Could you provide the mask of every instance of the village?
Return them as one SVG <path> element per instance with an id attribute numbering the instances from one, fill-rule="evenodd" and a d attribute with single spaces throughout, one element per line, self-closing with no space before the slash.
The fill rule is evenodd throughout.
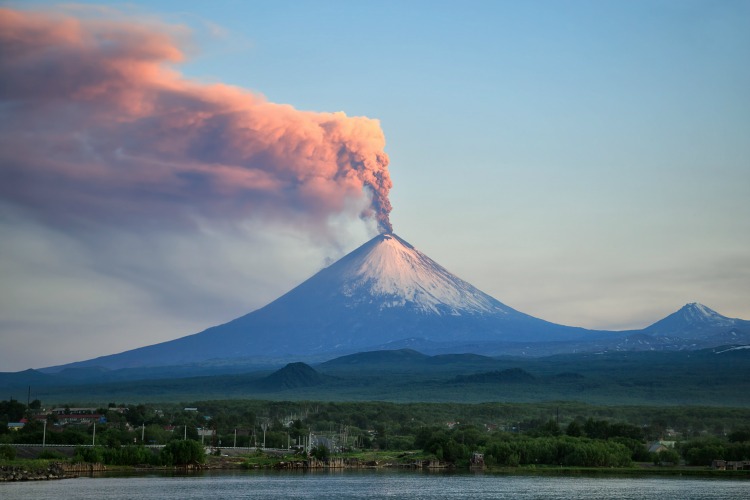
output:
<path id="1" fill-rule="evenodd" d="M 408 417 L 402 412 L 379 411 L 379 417 L 364 420 L 356 415 L 356 403 L 334 405 L 281 403 L 268 403 L 265 411 L 243 408 L 240 403 L 213 403 L 190 406 L 164 406 L 109 404 L 105 407 L 58 406 L 46 409 L 36 400 L 25 405 L 13 400 L 0 402 L 0 418 L 9 417 L 0 430 L 0 446 L 34 445 L 44 450 L 77 449 L 84 447 L 111 449 L 133 446 L 159 450 L 171 442 L 189 440 L 200 444 L 206 455 L 241 456 L 257 452 L 280 457 L 296 454 L 319 461 L 316 466 L 361 463 L 344 457 L 367 450 L 408 453 L 410 466 L 437 468 L 460 465 L 469 467 L 520 466 L 535 464 L 620 467 L 638 463 L 667 467 L 700 466 L 722 471 L 750 470 L 750 431 L 741 429 L 717 437 L 704 430 L 690 438 L 671 427 L 662 428 L 657 436 L 652 429 L 615 421 L 576 418 L 563 425 L 552 419 L 545 421 L 487 422 L 452 419 L 426 424 L 425 415 Z"/>

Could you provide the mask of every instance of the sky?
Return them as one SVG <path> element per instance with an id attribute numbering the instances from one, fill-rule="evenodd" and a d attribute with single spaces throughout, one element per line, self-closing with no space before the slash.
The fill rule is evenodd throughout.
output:
<path id="1" fill-rule="evenodd" d="M 746 1 L 378 1 L 145 1 L 60 3 L 0 1 L 0 285 L 0 371 L 14 371 L 78 361 L 185 336 L 241 316 L 268 303 L 387 227 L 455 274 L 516 310 L 560 324 L 616 330 L 644 327 L 695 301 L 730 317 L 750 319 L 750 3 Z"/>

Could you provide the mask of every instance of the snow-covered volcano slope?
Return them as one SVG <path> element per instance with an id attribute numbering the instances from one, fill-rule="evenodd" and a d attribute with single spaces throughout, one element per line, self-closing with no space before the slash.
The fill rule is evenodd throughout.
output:
<path id="1" fill-rule="evenodd" d="M 596 333 L 583 329 L 557 325 L 527 315 L 510 308 L 457 277 L 395 234 L 381 234 L 316 274 L 286 294 L 264 307 L 228 323 L 210 328 L 200 333 L 168 342 L 74 364 L 78 366 L 105 366 L 112 368 L 139 366 L 160 366 L 227 358 L 304 356 L 317 354 L 354 352 L 409 338 L 418 338 L 442 343 L 521 342 L 580 340 Z"/>
<path id="2" fill-rule="evenodd" d="M 376 237 L 265 307 L 218 328 L 232 329 L 237 336 L 252 335 L 255 329 L 279 332 L 273 342 L 266 347 L 276 353 L 307 353 L 342 349 L 359 350 L 387 342 L 416 337 L 437 341 L 549 341 L 579 338 L 587 332 L 583 329 L 561 326 L 537 319 L 512 309 L 460 279 L 394 234 L 384 234 Z"/>
<path id="3" fill-rule="evenodd" d="M 338 299 L 348 303 L 343 305 L 350 308 L 368 302 L 381 310 L 388 308 L 402 308 L 426 315 L 476 315 L 498 313 L 510 313 L 514 311 L 455 276 L 411 245 L 394 234 L 382 234 L 344 258 L 328 270 L 325 285 L 322 279 L 315 281 L 314 286 L 325 286 L 333 291 L 341 291 Z"/>

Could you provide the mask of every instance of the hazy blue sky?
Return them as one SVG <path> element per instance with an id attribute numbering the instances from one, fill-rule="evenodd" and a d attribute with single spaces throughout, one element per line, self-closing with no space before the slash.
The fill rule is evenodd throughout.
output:
<path id="1" fill-rule="evenodd" d="M 184 52 L 185 59 L 172 65 L 181 80 L 206 87 L 219 82 L 261 94 L 270 102 L 316 112 L 337 112 L 379 120 L 390 162 L 392 221 L 395 232 L 451 271 L 513 308 L 556 323 L 604 329 L 640 328 L 660 319 L 688 302 L 700 302 L 727 316 L 750 319 L 750 2 L 746 1 L 324 1 L 153 1 L 83 2 L 59 8 L 47 1 L 0 2 L 0 6 L 48 12 L 59 10 L 72 17 L 113 21 L 167 33 Z M 167 192 L 157 205 L 136 197 L 127 216 L 83 210 L 71 215 L 58 200 L 75 191 L 77 201 L 92 193 L 76 187 L 75 161 L 65 163 L 66 176 L 56 177 L 55 150 L 40 138 L 39 151 L 46 149 L 43 190 L 14 163 L 26 150 L 8 138 L 0 144 L 0 182 L 13 187 L 0 190 L 0 372 L 91 358 L 194 333 L 259 308 L 374 235 L 374 224 L 357 218 L 363 201 L 330 197 L 274 199 L 240 214 L 230 194 L 221 208 L 206 200 L 217 193 L 204 190 L 199 165 L 184 176 L 191 192 Z M 2 130 L 30 143 L 40 122 L 16 119 L 15 95 L 0 86 Z M 140 144 L 118 130 L 110 140 L 114 157 L 123 154 L 118 142 Z M 193 196 L 198 200 L 191 223 L 181 222 Z M 70 113 L 69 127 L 95 119 Z M 102 115 L 90 123 L 119 123 L 120 117 Z M 47 95 L 59 84 L 54 78 L 44 83 Z M 110 184 L 111 198 L 128 198 Z M 204 147 L 195 153 L 197 163 L 209 154 Z M 65 125 L 48 125 L 59 138 Z M 47 108 L 40 105 L 33 116 L 39 121 Z M 304 216 L 308 201 L 315 215 Z M 170 219 L 170 206 L 182 216 Z"/>

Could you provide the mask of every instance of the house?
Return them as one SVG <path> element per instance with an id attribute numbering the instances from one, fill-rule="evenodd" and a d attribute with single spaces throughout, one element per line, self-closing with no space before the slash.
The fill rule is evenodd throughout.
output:
<path id="1" fill-rule="evenodd" d="M 323 436 L 313 435 L 312 438 L 312 446 L 323 446 L 330 451 L 336 451 L 335 442 L 331 439 L 327 437 Z"/>
<path id="2" fill-rule="evenodd" d="M 485 464 L 484 459 L 484 454 L 475 451 L 474 453 L 473 451 L 470 461 L 470 466 L 473 468 L 484 468 Z"/>
<path id="3" fill-rule="evenodd" d="M 727 461 L 726 466 L 726 470 L 750 470 L 750 461 L 746 460 L 742 461 Z"/>
<path id="4" fill-rule="evenodd" d="M 216 435 L 216 430 L 208 428 L 197 428 L 197 430 L 198 436 L 203 437 L 212 437 Z"/>
<path id="5" fill-rule="evenodd" d="M 750 470 L 750 461 L 733 461 L 721 460 L 717 459 L 712 461 L 711 467 L 716 470 Z"/>
<path id="6" fill-rule="evenodd" d="M 57 418 L 57 424 L 60 425 L 76 424 L 83 425 L 90 425 L 96 423 L 106 423 L 106 417 L 98 413 L 95 408 L 56 408 L 51 411 Z"/>
<path id="7" fill-rule="evenodd" d="M 9 422 L 7 425 L 7 429 L 16 432 L 20 430 L 25 426 L 25 422 Z"/>
<path id="8" fill-rule="evenodd" d="M 66 407 L 64 408 L 60 407 L 52 409 L 52 413 L 59 416 L 62 415 L 68 415 L 93 414 L 97 412 L 96 408 L 74 408 Z"/>
<path id="9" fill-rule="evenodd" d="M 668 448 L 662 444 L 658 442 L 654 442 L 649 446 L 648 451 L 650 453 L 657 453 L 668 450 Z"/>
<path id="10" fill-rule="evenodd" d="M 675 447 L 675 441 L 671 441 L 659 440 L 661 441 L 656 441 L 650 444 L 648 450 L 651 453 L 657 453 L 671 449 Z"/>

